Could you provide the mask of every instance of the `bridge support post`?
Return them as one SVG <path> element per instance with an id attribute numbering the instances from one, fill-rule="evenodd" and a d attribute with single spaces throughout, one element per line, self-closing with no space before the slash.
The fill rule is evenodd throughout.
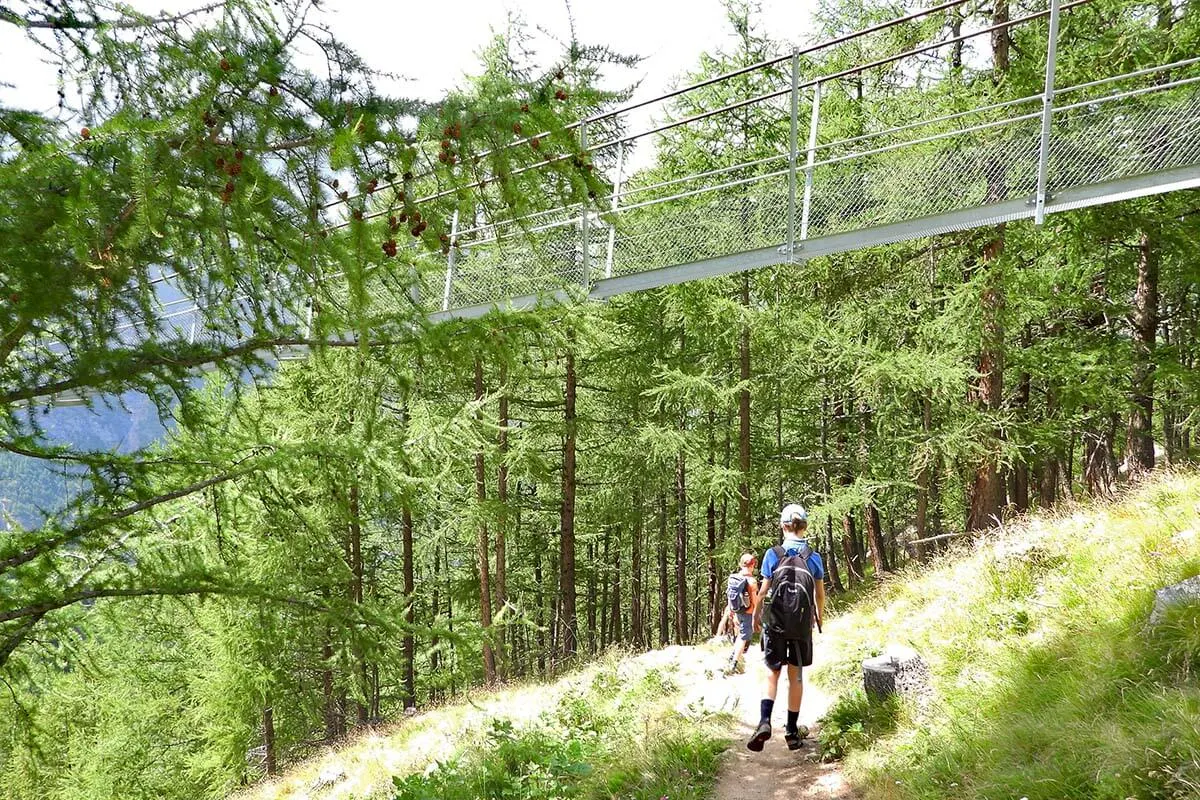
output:
<path id="1" fill-rule="evenodd" d="M 807 240 L 809 226 L 813 180 L 813 168 L 814 164 L 820 113 L 820 105 L 822 90 L 822 84 L 818 81 L 813 88 L 813 96 L 808 144 L 804 194 L 803 199 L 800 237 L 802 241 Z"/>
<path id="2" fill-rule="evenodd" d="M 791 60 L 790 126 L 789 155 L 787 228 L 787 257 L 789 262 L 795 262 L 795 235 L 797 164 L 798 158 L 798 78 L 799 56 L 798 51 L 794 47 Z"/>
<path id="3" fill-rule="evenodd" d="M 590 209 L 586 197 L 581 204 L 580 230 L 581 240 L 581 256 L 580 260 L 581 272 L 581 284 L 586 293 L 590 288 L 590 247 L 589 224 Z M 586 121 L 579 124 L 579 133 L 580 151 L 586 154 L 588 145 Z"/>
<path id="4" fill-rule="evenodd" d="M 1059 0 L 1050 0 L 1050 13 L 1043 101 L 1035 209 L 1035 223 L 1039 225 L 1044 223 L 1048 167 L 1049 149 L 1055 89 L 1055 75 L 1060 6 Z"/>
<path id="5" fill-rule="evenodd" d="M 442 311 L 449 310 L 453 282 L 455 275 L 454 271 L 457 251 L 457 233 L 459 218 L 459 213 L 457 208 L 452 216 L 449 252 L 447 256 L 447 265 L 442 300 Z"/>
<path id="6" fill-rule="evenodd" d="M 618 143 L 616 174 L 610 210 L 614 217 L 618 209 L 621 190 L 623 182 L 623 172 L 624 140 Z M 605 270 L 605 279 L 612 277 L 616 230 L 615 222 L 609 225 Z"/>

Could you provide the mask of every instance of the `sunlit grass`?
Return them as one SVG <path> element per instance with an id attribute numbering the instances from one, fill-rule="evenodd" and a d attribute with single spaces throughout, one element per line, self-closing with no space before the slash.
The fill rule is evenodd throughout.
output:
<path id="1" fill-rule="evenodd" d="M 931 798 L 1179 798 L 1200 796 L 1200 611 L 1179 609 L 1151 633 L 1146 626 L 1155 590 L 1200 573 L 1200 476 L 1167 475 L 1116 503 L 1036 516 L 975 542 L 964 543 L 936 566 L 910 568 L 843 612 L 826 627 L 836 655 L 815 677 L 847 693 L 861 684 L 860 661 L 893 643 L 911 646 L 929 662 L 933 677 L 934 698 L 923 710 L 906 705 L 894 730 L 879 729 L 845 759 L 849 775 L 876 797 Z"/>
<path id="2" fill-rule="evenodd" d="M 718 708 L 709 708 L 693 688 L 718 670 L 723 654 L 695 648 L 671 648 L 634 657 L 615 652 L 550 684 L 532 684 L 483 693 L 358 737 L 294 767 L 282 776 L 236 795 L 236 800 L 363 800 L 367 798 L 464 798 L 477 796 L 535 798 L 660 798 L 665 795 L 677 800 L 701 800 L 715 778 L 718 757 L 727 745 L 728 720 Z"/>

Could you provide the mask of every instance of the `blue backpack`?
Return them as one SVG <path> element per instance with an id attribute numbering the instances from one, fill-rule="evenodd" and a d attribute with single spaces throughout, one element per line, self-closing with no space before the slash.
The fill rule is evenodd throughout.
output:
<path id="1" fill-rule="evenodd" d="M 727 597 L 730 608 L 735 612 L 741 612 L 749 609 L 748 593 L 748 578 L 736 571 L 727 578 Z"/>

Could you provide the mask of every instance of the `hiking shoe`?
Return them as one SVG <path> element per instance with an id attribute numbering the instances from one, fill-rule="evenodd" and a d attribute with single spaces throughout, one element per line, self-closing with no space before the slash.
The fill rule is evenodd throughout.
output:
<path id="1" fill-rule="evenodd" d="M 772 729 L 769 721 L 763 720 L 758 726 L 754 734 L 747 744 L 748 749 L 755 752 L 759 752 L 763 750 L 765 741 L 770 740 L 772 733 Z"/>
<path id="2" fill-rule="evenodd" d="M 798 750 L 802 745 L 804 740 L 809 734 L 809 730 L 807 726 L 799 725 L 796 731 L 789 731 L 785 732 L 785 742 L 789 750 Z"/>

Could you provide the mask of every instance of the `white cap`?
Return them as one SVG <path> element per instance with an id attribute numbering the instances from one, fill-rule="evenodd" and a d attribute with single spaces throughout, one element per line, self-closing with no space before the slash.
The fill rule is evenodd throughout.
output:
<path id="1" fill-rule="evenodd" d="M 780 521 L 781 525 L 789 525 L 796 521 L 807 522 L 807 513 L 803 507 L 797 504 L 788 504 L 783 509 L 780 516 Z"/>

